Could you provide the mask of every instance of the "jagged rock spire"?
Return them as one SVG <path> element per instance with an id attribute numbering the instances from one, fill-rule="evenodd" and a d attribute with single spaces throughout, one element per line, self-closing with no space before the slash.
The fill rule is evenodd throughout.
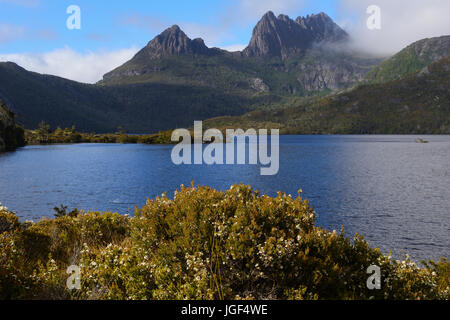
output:
<path id="1" fill-rule="evenodd" d="M 347 33 L 334 23 L 332 19 L 324 13 L 298 18 L 294 21 L 286 15 L 280 15 L 276 17 L 273 12 L 269 11 L 263 16 L 254 29 L 251 41 L 248 47 L 242 52 L 246 56 L 280 56 L 285 58 L 292 54 L 308 48 L 314 43 L 343 41 L 348 37 Z"/>

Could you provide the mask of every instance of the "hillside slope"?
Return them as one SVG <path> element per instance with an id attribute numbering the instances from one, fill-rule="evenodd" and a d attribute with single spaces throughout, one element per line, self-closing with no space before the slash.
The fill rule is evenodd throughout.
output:
<path id="1" fill-rule="evenodd" d="M 83 84 L 53 76 L 43 75 L 27 71 L 13 63 L 0 63 L 0 96 L 11 108 L 17 115 L 17 121 L 27 128 L 36 128 L 40 122 L 44 120 L 54 128 L 58 126 L 67 127 L 74 125 L 81 131 L 114 132 L 119 126 L 130 132 L 143 132 L 150 133 L 181 126 L 189 126 L 195 120 L 224 115 L 239 115 L 249 111 L 249 106 L 261 100 L 253 101 L 251 97 L 243 97 L 212 90 L 201 86 L 194 87 L 183 85 L 150 83 L 126 85 L 102 86 Z"/>
<path id="2" fill-rule="evenodd" d="M 276 128 L 281 129 L 282 133 L 297 134 L 450 134 L 450 55 L 419 71 L 402 79 L 382 84 L 365 85 L 348 92 L 283 109 L 257 110 L 240 117 L 223 117 L 210 120 L 206 122 L 205 127 L 226 128 Z"/>
<path id="3" fill-rule="evenodd" d="M 392 57 L 388 59 L 372 69 L 365 77 L 365 82 L 370 83 L 381 83 L 399 79 L 407 75 L 421 70 L 432 63 L 450 55 L 450 35 L 445 36 L 420 40 L 410 45 Z"/>

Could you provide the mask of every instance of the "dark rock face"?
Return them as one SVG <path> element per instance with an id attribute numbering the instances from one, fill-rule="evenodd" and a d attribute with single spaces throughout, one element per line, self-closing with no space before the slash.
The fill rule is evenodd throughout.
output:
<path id="1" fill-rule="evenodd" d="M 337 42 L 344 41 L 348 39 L 348 34 L 335 23 L 329 16 L 322 12 L 316 15 L 314 14 L 310 16 L 304 17 L 298 17 L 295 21 L 306 30 L 310 30 L 315 42 Z"/>
<path id="2" fill-rule="evenodd" d="M 244 50 L 243 54 L 248 57 L 257 56 L 286 56 L 290 53 L 308 47 L 312 40 L 311 35 L 299 25 L 288 17 L 283 15 L 278 18 L 271 12 L 267 12 L 254 29 L 252 38 L 248 47 Z"/>
<path id="3" fill-rule="evenodd" d="M 311 92 L 325 90 L 323 89 L 340 90 L 350 87 L 348 85 L 362 80 L 367 71 L 368 70 L 352 62 L 344 61 L 339 64 L 322 60 L 323 61 L 318 60 L 317 62 L 311 63 L 304 63 L 300 64 L 300 71 L 297 80 L 305 91 Z"/>
<path id="4" fill-rule="evenodd" d="M 24 130 L 16 125 L 14 119 L 14 114 L 0 101 L 0 152 L 12 150 L 25 144 L 24 135 Z"/>
<path id="5" fill-rule="evenodd" d="M 315 43 L 345 41 L 348 37 L 347 33 L 334 23 L 331 18 L 324 13 L 298 18 L 294 21 L 285 15 L 276 16 L 270 11 L 262 17 L 254 29 L 252 38 L 248 47 L 244 50 L 243 55 L 248 57 L 261 56 L 279 56 L 285 59 L 290 55 L 300 52 L 309 48 Z"/>
<path id="6" fill-rule="evenodd" d="M 199 38 L 192 40 L 176 25 L 166 30 L 151 41 L 149 43 L 146 47 L 137 54 L 137 57 L 142 56 L 153 59 L 158 59 L 164 56 L 171 55 L 180 55 L 184 54 L 201 55 L 212 55 L 215 51 L 207 47 L 202 39 Z"/>

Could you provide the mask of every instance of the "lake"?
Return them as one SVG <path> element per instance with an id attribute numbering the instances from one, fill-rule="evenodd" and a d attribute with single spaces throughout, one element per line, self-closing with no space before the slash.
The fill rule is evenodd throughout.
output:
<path id="1" fill-rule="evenodd" d="M 365 237 L 373 247 L 380 247 L 385 254 L 392 248 L 395 258 L 407 253 L 416 261 L 450 256 L 450 136 L 420 136 L 431 142 L 427 144 L 415 143 L 417 136 L 397 136 L 280 136 L 280 170 L 277 176 L 260 176 L 260 166 L 244 165 L 217 165 L 175 166 L 171 161 L 172 146 L 83 144 L 73 145 L 29 146 L 12 153 L 0 154 L 0 201 L 24 220 L 40 220 L 43 216 L 54 217 L 52 208 L 61 204 L 85 210 L 116 211 L 122 214 L 133 214 L 135 205 L 143 207 L 148 197 L 152 198 L 166 191 L 170 197 L 181 184 L 190 185 L 191 181 L 226 191 L 233 183 L 243 183 L 272 196 L 279 190 L 295 196 L 300 188 L 318 214 L 317 224 L 332 230 L 340 230 L 340 226 L 344 226 L 347 234 L 352 235 L 357 232 Z"/>

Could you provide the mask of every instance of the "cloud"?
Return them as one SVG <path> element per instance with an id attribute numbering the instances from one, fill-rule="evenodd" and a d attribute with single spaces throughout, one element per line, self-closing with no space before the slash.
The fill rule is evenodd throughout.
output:
<path id="1" fill-rule="evenodd" d="M 2 45 L 21 40 L 35 40 L 37 39 L 47 41 L 52 41 L 59 38 L 59 33 L 49 28 L 46 28 L 34 30 L 27 29 L 25 26 L 16 25 L 4 23 L 0 23 L 0 45 Z"/>
<path id="2" fill-rule="evenodd" d="M 233 44 L 235 45 L 225 46 L 223 46 L 220 48 L 226 50 L 230 52 L 240 51 L 244 50 L 247 46 L 247 44 Z"/>
<path id="3" fill-rule="evenodd" d="M 450 20 L 448 16 L 450 11 L 450 1 L 446 0 L 430 0 L 426 1 L 420 0 L 397 1 L 387 0 L 341 0 L 340 16 L 342 19 L 342 23 L 353 38 L 355 47 L 377 55 L 387 55 L 397 52 L 408 45 L 421 39 L 450 34 Z M 368 5 L 376 5 L 380 7 L 381 11 L 381 30 L 369 30 L 365 24 L 369 16 L 366 12 Z M 350 19 L 352 16 L 357 18 Z"/>
<path id="4" fill-rule="evenodd" d="M 68 47 L 45 53 L 35 54 L 28 53 L 22 54 L 0 54 L 0 61 L 9 61 L 14 62 L 28 70 L 40 73 L 54 75 L 85 83 L 94 83 L 102 79 L 102 76 L 106 73 L 121 65 L 132 58 L 138 50 L 136 47 L 108 52 L 102 52 L 104 51 L 80 53 L 75 51 Z"/>
<path id="5" fill-rule="evenodd" d="M 0 44 L 9 43 L 19 38 L 23 38 L 25 34 L 25 28 L 21 26 L 19 26 L 8 24 L 2 23 L 4 24 L 0 24 Z"/>

